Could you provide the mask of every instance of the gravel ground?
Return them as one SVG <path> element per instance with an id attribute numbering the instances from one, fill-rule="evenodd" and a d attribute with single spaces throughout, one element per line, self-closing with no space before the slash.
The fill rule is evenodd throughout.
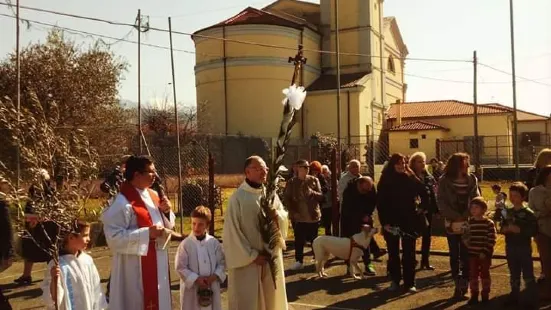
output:
<path id="1" fill-rule="evenodd" d="M 417 274 L 417 283 L 418 293 L 414 294 L 391 293 L 386 290 L 389 284 L 388 279 L 385 275 L 385 262 L 374 262 L 378 275 L 364 280 L 353 280 L 345 276 L 345 267 L 340 260 L 331 261 L 327 270 L 330 278 L 318 280 L 314 276 L 314 266 L 310 262 L 311 256 L 306 256 L 305 268 L 299 272 L 288 271 L 286 277 L 288 301 L 292 310 L 316 309 L 345 310 L 382 309 L 461 309 L 466 308 L 466 301 L 456 303 L 450 301 L 449 297 L 453 294 L 453 285 L 449 271 L 448 256 L 433 256 L 431 262 L 436 271 L 422 271 Z M 33 275 L 33 285 L 24 287 L 17 287 L 12 284 L 13 280 L 20 275 L 23 267 L 21 262 L 16 262 L 11 268 L 0 274 L 0 282 L 14 309 L 44 309 L 40 297 L 42 293 L 39 287 L 46 264 L 35 264 Z M 504 260 L 494 259 L 492 269 L 492 300 L 484 309 L 503 309 L 502 304 L 509 289 L 507 264 Z M 97 248 L 92 253 L 104 286 L 109 275 L 110 261 L 109 251 L 104 248 Z M 176 273 L 172 271 L 172 291 L 174 310 L 179 307 L 179 283 Z M 287 269 L 294 262 L 292 249 L 285 253 L 285 264 Z M 176 250 L 177 244 L 173 243 L 170 248 L 171 260 Z M 227 308 L 226 292 L 223 292 L 223 306 Z M 541 309 L 551 309 L 551 304 L 542 305 Z M 535 267 L 539 275 L 539 263 L 535 262 Z"/>

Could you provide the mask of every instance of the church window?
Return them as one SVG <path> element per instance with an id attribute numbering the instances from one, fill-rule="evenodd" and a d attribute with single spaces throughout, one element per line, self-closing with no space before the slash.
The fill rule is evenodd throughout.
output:
<path id="1" fill-rule="evenodd" d="M 396 72 L 395 69 L 394 63 L 394 59 L 393 59 L 392 55 L 390 55 L 388 60 L 387 71 L 394 73 Z"/>

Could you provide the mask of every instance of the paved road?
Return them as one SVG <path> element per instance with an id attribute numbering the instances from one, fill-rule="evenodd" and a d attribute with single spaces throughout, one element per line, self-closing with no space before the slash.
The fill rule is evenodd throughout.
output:
<path id="1" fill-rule="evenodd" d="M 288 298 L 291 310 L 320 309 L 337 310 L 390 309 L 461 309 L 466 307 L 466 302 L 454 303 L 448 301 L 453 292 L 453 286 L 448 269 L 448 257 L 433 256 L 432 263 L 437 269 L 436 271 L 423 271 L 418 273 L 417 280 L 418 294 L 391 293 L 386 290 L 389 284 L 385 272 L 385 264 L 381 262 L 374 264 L 379 275 L 363 280 L 353 280 L 344 276 L 345 269 L 341 261 L 332 261 L 327 271 L 331 278 L 319 280 L 314 278 L 314 269 L 313 264 L 307 262 L 304 270 L 297 272 L 289 271 L 286 278 Z M 33 285 L 25 287 L 16 287 L 11 284 L 13 280 L 21 274 L 23 264 L 19 262 L 14 264 L 11 268 L 0 275 L 0 282 L 15 309 L 42 309 L 40 283 L 45 266 L 44 264 L 37 264 L 34 269 L 33 276 L 34 281 Z M 502 260 L 494 260 L 492 270 L 492 301 L 484 309 L 502 309 L 501 305 L 509 289 L 507 263 Z M 103 247 L 92 252 L 104 285 L 108 277 L 110 265 L 109 251 Z M 179 284 L 176 273 L 171 273 L 172 283 L 173 303 L 176 309 L 179 304 Z M 287 269 L 293 262 L 293 251 L 288 251 L 285 255 L 285 264 Z M 177 244 L 173 243 L 170 249 L 171 257 L 173 257 Z M 223 304 L 227 305 L 225 293 L 223 293 Z M 551 309 L 551 305 L 547 305 L 540 309 Z M 539 273 L 539 263 L 535 263 L 536 268 Z M 305 260 L 309 261 L 311 257 L 307 256 Z"/>

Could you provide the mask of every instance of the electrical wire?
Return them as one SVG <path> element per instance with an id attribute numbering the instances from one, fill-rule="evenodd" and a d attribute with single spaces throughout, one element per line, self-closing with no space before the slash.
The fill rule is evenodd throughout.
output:
<path id="1" fill-rule="evenodd" d="M 551 84 L 544 83 L 534 79 L 531 79 L 527 78 L 517 75 L 516 74 L 516 78 L 542 85 L 551 87 Z M 506 74 L 512 76 L 512 73 L 499 69 L 483 63 L 479 63 L 479 65 L 493 70 L 498 72 Z"/>
<path id="2" fill-rule="evenodd" d="M 80 34 L 113 40 L 117 41 L 115 43 L 107 44 L 105 45 L 111 45 L 119 42 L 123 42 L 135 44 L 139 42 L 123 38 L 118 38 L 111 36 L 90 32 L 57 25 L 38 21 L 26 19 L 32 24 L 35 24 L 59 29 L 75 34 Z M 181 52 L 189 54 L 195 54 L 207 57 L 222 57 L 219 55 L 208 54 L 202 53 L 198 53 L 194 51 L 185 50 L 181 49 L 173 48 L 174 52 L 175 51 Z M 170 47 L 147 43 L 141 42 L 141 46 L 145 46 L 167 50 L 170 50 Z M 2 16 L 10 18 L 15 19 L 15 17 L 7 14 L 0 13 L 0 16 Z"/>
<path id="3" fill-rule="evenodd" d="M 216 40 L 262 47 L 277 49 L 296 50 L 296 46 L 292 46 L 294 47 L 263 43 L 241 40 L 231 39 L 204 35 L 195 33 L 195 34 L 179 31 L 172 31 L 173 34 L 176 34 L 200 38 Z M 112 25 L 132 27 L 136 27 L 134 24 L 112 21 L 104 19 L 79 15 L 44 9 L 20 5 L 20 8 L 35 11 L 74 18 L 87 20 L 106 23 Z M 397 59 L 413 61 L 440 62 L 453 62 L 472 63 L 472 60 L 468 59 L 446 59 L 424 58 L 396 57 Z M 385 56 L 364 54 L 360 53 L 354 53 L 340 52 L 339 55 L 342 56 L 370 57 L 371 58 L 386 58 Z M 323 54 L 337 55 L 335 51 L 330 51 L 304 48 L 303 51 L 308 52 L 313 52 Z M 150 27 L 149 30 L 150 30 L 168 33 L 170 30 L 154 27 Z M 1 5 L 7 6 L 8 4 L 4 2 L 0 2 Z"/>

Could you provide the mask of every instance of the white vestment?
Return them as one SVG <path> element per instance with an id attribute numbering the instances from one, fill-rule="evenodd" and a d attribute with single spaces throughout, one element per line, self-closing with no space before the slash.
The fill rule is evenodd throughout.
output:
<path id="1" fill-rule="evenodd" d="M 107 304 L 102 289 L 98 272 L 92 258 L 87 254 L 81 253 L 77 256 L 69 254 L 59 256 L 59 261 L 61 273 L 57 283 L 57 299 L 58 309 L 63 310 L 98 310 L 107 309 Z M 54 265 L 53 259 L 47 266 L 41 288 L 43 292 L 43 298 L 48 309 L 55 309 L 54 301 L 50 293 L 50 287 L 52 279 L 50 271 Z"/>
<path id="2" fill-rule="evenodd" d="M 180 298 L 182 310 L 222 310 L 220 284 L 226 280 L 224 255 L 221 245 L 217 239 L 207 234 L 204 240 L 198 240 L 193 233 L 183 240 L 178 248 L 175 259 L 175 267 L 180 277 Z M 194 282 L 200 277 L 208 277 L 214 274 L 218 277 L 218 281 L 213 282 L 210 288 L 213 293 L 211 306 L 205 307 L 200 307 L 198 302 L 197 293 L 198 286 Z"/>
<path id="3" fill-rule="evenodd" d="M 149 244 L 149 227 L 138 228 L 137 217 L 131 205 L 122 193 L 119 193 L 111 205 L 103 212 L 102 219 L 107 243 L 113 255 L 112 259 L 111 272 L 109 310 L 125 310 L 134 309 L 139 310 L 146 309 L 144 305 L 141 262 L 141 256 L 147 256 Z M 171 310 L 171 292 L 170 287 L 168 249 L 162 250 L 166 238 L 159 237 L 156 241 L 156 250 L 159 309 L 155 310 Z M 154 204 L 148 191 L 137 189 L 148 210 L 154 225 L 163 225 L 167 228 L 173 229 L 175 221 L 175 215 L 171 212 L 169 221 L 165 218 Z"/>
<path id="4" fill-rule="evenodd" d="M 278 275 L 275 289 L 269 265 L 259 266 L 253 262 L 259 253 L 263 251 L 266 247 L 261 237 L 260 233 L 258 216 L 261 211 L 260 202 L 262 190 L 253 188 L 244 182 L 230 198 L 224 220 L 223 237 L 223 245 L 228 271 L 228 298 L 230 310 L 288 310 L 286 292 L 282 250 L 278 249 L 276 253 L 278 257 Z M 278 221 L 284 238 L 286 237 L 288 224 L 287 213 L 276 194 L 275 202 L 278 213 Z"/>

